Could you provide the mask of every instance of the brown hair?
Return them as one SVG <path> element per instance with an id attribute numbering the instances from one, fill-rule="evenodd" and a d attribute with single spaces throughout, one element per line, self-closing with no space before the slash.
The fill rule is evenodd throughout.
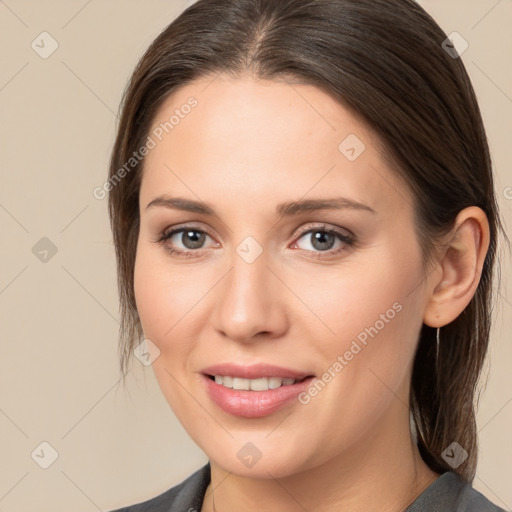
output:
<path id="1" fill-rule="evenodd" d="M 440 455 L 455 440 L 469 453 L 468 460 L 455 470 L 470 483 L 474 479 L 477 457 L 477 436 L 474 399 L 489 340 L 493 294 L 492 285 L 498 235 L 503 230 L 494 193 L 492 169 L 486 136 L 475 94 L 461 59 L 448 54 L 441 45 L 447 36 L 436 23 L 414 0 L 200 0 L 184 11 L 152 43 L 136 67 L 124 93 L 120 120 L 110 165 L 109 211 L 117 259 L 120 302 L 120 365 L 124 378 L 132 350 L 143 337 L 135 302 L 133 276 L 139 225 L 139 196 L 143 159 L 119 180 L 119 171 L 147 139 L 152 120 L 166 97 L 192 80 L 222 72 L 236 77 L 248 71 L 260 79 L 294 79 L 320 88 L 351 110 L 377 133 L 384 145 L 387 158 L 409 186 L 415 201 L 416 233 L 423 252 L 425 269 L 431 261 L 436 243 L 451 230 L 458 213 L 467 206 L 478 206 L 486 213 L 490 227 L 490 244 L 476 293 L 461 315 L 442 329 L 439 359 L 435 357 L 435 329 L 423 324 L 415 357 L 411 386 L 411 411 L 417 433 L 420 453 L 427 464 L 439 474 L 452 469 Z"/>

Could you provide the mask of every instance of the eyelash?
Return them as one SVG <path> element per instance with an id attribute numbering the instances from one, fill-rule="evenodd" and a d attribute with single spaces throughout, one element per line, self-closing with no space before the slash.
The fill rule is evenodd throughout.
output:
<path id="1" fill-rule="evenodd" d="M 336 236 L 342 243 L 351 248 L 356 247 L 356 241 L 355 237 L 343 233 L 335 229 L 329 228 L 325 225 L 307 229 L 298 233 L 297 240 L 308 234 L 320 232 Z M 178 233 L 190 231 L 207 235 L 214 238 L 209 232 L 194 226 L 182 226 L 167 233 L 164 229 L 156 238 L 152 240 L 154 243 L 162 245 L 173 236 Z M 196 253 L 201 250 L 201 248 L 193 250 L 177 250 L 167 245 L 165 249 L 170 253 L 177 256 L 187 258 L 196 257 Z M 322 258 L 324 254 L 331 256 L 335 255 L 346 249 L 346 247 L 342 247 L 334 250 L 330 249 L 325 251 L 309 251 L 305 249 L 299 249 L 313 254 L 310 255 L 315 258 Z"/>

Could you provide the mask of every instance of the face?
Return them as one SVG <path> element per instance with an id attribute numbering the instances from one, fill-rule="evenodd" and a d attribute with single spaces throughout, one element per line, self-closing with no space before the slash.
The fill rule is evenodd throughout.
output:
<path id="1" fill-rule="evenodd" d="M 331 97 L 313 86 L 232 78 L 222 75 L 188 84 L 167 99 L 153 122 L 152 138 L 155 144 L 146 157 L 140 192 L 140 227 L 135 266 L 135 296 L 144 334 L 160 351 L 152 366 L 164 396 L 191 437 L 217 465 L 235 474 L 261 477 L 290 475 L 339 459 L 346 459 L 381 437 L 395 436 L 408 421 L 407 405 L 411 366 L 425 306 L 421 252 L 414 233 L 412 194 L 379 152 L 379 140 L 365 125 Z"/>

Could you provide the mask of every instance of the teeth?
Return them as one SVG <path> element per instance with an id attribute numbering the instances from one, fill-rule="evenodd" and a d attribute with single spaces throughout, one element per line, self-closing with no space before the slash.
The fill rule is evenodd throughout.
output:
<path id="1" fill-rule="evenodd" d="M 261 378 L 257 379 L 250 379 L 249 384 L 250 390 L 255 391 L 262 391 L 267 390 L 269 389 L 269 385 L 268 378 Z"/>
<path id="2" fill-rule="evenodd" d="M 250 388 L 250 379 L 238 378 L 234 377 L 233 380 L 232 384 L 233 389 L 240 390 L 249 390 Z"/>
<path id="3" fill-rule="evenodd" d="M 268 385 L 269 389 L 276 389 L 280 387 L 281 387 L 283 379 L 278 377 L 272 377 L 268 379 Z"/>
<path id="4" fill-rule="evenodd" d="M 229 376 L 225 376 L 215 375 L 214 378 L 216 383 L 232 389 L 239 390 L 265 391 L 271 389 L 276 389 L 282 386 L 286 386 L 294 384 L 296 380 L 292 378 L 268 377 L 253 379 L 248 379 Z"/>

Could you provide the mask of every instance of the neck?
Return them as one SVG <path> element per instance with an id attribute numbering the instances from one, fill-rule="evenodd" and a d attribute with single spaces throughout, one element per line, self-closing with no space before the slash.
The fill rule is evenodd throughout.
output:
<path id="1" fill-rule="evenodd" d="M 264 510 L 286 512 L 309 510 L 324 512 L 335 510 L 394 512 L 403 512 L 429 484 L 439 477 L 423 461 L 411 437 L 408 412 L 404 415 L 405 407 L 399 400 L 394 400 L 398 409 L 402 409 L 398 423 L 396 411 L 372 430 L 372 434 L 363 438 L 348 450 L 327 460 L 324 464 L 281 478 L 252 479 L 238 476 L 223 469 L 211 460 L 211 479 L 201 512 L 232 512 L 241 510 L 252 512 Z"/>

